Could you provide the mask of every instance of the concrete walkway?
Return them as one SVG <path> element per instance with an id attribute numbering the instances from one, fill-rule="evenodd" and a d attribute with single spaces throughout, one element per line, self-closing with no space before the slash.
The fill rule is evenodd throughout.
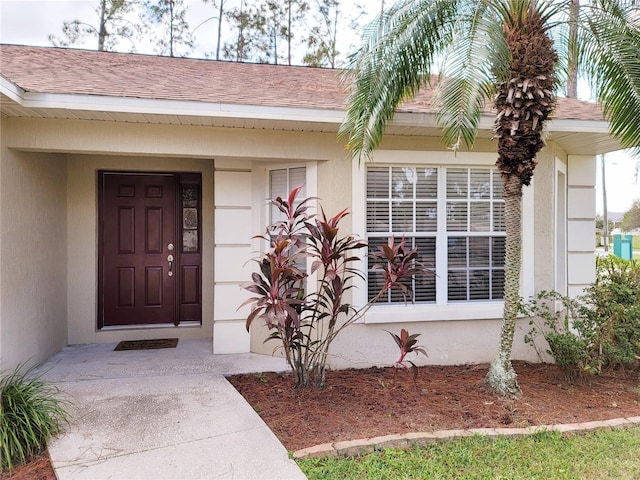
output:
<path id="1" fill-rule="evenodd" d="M 252 354 L 232 355 L 212 355 L 209 341 L 180 341 L 176 349 L 132 351 L 113 351 L 115 344 L 92 345 L 66 348 L 43 365 L 44 378 L 56 383 L 72 403 L 70 408 L 71 420 L 62 436 L 50 443 L 49 452 L 59 480 L 98 479 L 301 479 L 305 477 L 275 436 L 244 399 L 224 378 L 224 374 L 287 370 L 283 359 Z"/>

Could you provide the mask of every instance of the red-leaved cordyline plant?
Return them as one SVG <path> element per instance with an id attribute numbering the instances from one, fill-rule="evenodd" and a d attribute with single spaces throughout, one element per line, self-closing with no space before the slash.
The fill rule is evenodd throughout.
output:
<path id="1" fill-rule="evenodd" d="M 396 243 L 393 238 L 377 252 L 369 253 L 378 261 L 374 267 L 385 272 L 384 284 L 376 296 L 359 309 L 344 301 L 345 293 L 353 287 L 352 280 L 356 277 L 364 278 L 363 273 L 350 265 L 361 258 L 356 253 L 368 244 L 352 234 L 340 238 L 338 224 L 348 214 L 346 208 L 329 219 L 321 208 L 321 216 L 310 215 L 308 203 L 312 198 L 303 199 L 296 205 L 296 199 L 302 187 L 295 187 L 286 200 L 279 197 L 271 202 L 284 214 L 285 219 L 269 226 L 265 235 L 258 237 L 270 242 L 270 249 L 257 260 L 259 271 L 252 274 L 252 281 L 241 286 L 255 295 L 241 305 L 251 305 L 251 311 L 246 322 L 247 331 L 256 318 L 262 319 L 273 332 L 266 340 L 277 339 L 281 341 L 285 357 L 292 371 L 296 387 L 324 386 L 330 344 L 342 330 L 356 321 L 391 288 L 400 288 L 406 299 L 413 296 L 408 284 L 412 276 L 428 271 L 417 262 L 417 250 L 406 248 L 404 238 Z M 301 260 L 312 258 L 310 274 L 318 273 L 318 287 L 307 293 L 305 281 L 308 275 L 298 266 Z"/>
<path id="2" fill-rule="evenodd" d="M 421 353 L 428 357 L 426 350 L 422 347 L 417 345 L 417 338 L 421 334 L 414 334 L 410 335 L 406 329 L 402 328 L 399 336 L 391 332 L 387 331 L 393 338 L 400 350 L 400 354 L 399 358 L 396 362 L 396 365 L 407 368 L 404 363 L 406 355 L 413 352 L 417 354 Z M 406 361 L 411 365 L 413 373 L 413 380 L 415 385 L 418 373 L 417 366 L 409 360 Z M 394 379 L 397 372 L 395 369 L 394 374 Z"/>

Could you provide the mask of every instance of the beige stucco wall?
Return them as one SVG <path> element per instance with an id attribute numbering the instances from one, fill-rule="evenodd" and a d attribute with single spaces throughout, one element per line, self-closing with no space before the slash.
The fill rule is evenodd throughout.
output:
<path id="1" fill-rule="evenodd" d="M 296 160 L 322 160 L 338 151 L 342 151 L 333 134 L 219 128 L 197 126 L 123 123 L 99 121 L 11 118 L 5 123 L 8 145 L 16 149 L 55 152 L 80 153 L 151 157 L 257 159 L 277 161 Z"/>
<path id="2" fill-rule="evenodd" d="M 353 208 L 351 195 L 352 187 L 352 162 L 345 151 L 340 151 L 328 162 L 323 162 L 318 165 L 318 193 L 319 201 L 328 216 L 332 216 L 346 208 L 352 213 Z M 351 232 L 353 228 L 352 215 L 350 214 L 340 222 L 341 231 L 346 234 Z"/>
<path id="3" fill-rule="evenodd" d="M 68 232 L 68 304 L 69 344 L 113 342 L 125 339 L 158 338 L 172 336 L 184 339 L 191 338 L 211 338 L 213 313 L 213 162 L 208 160 L 169 158 L 91 155 L 69 155 L 67 176 Z M 99 169 L 119 171 L 154 171 L 165 172 L 182 171 L 202 173 L 203 263 L 202 291 L 203 305 L 203 326 L 125 329 L 109 329 L 97 330 L 96 324 L 97 312 L 97 173 Z"/>
<path id="4" fill-rule="evenodd" d="M 347 207 L 353 210 L 354 169 L 343 146 L 330 134 L 230 129 L 184 126 L 122 124 L 73 120 L 13 119 L 3 122 L 3 155 L 0 173 L 0 192 L 3 233 L 0 237 L 0 287 L 1 357 L 12 330 L 5 328 L 7 316 L 20 309 L 20 301 L 6 300 L 8 272 L 20 261 L 5 261 L 5 253 L 20 247 L 23 261 L 27 249 L 17 245 L 19 236 L 4 228 L 4 216 L 14 214 L 3 199 L 14 196 L 20 183 L 31 192 L 42 184 L 62 198 L 60 202 L 45 205 L 46 216 L 62 220 L 53 231 L 54 246 L 46 247 L 42 260 L 62 246 L 63 254 L 54 261 L 49 277 L 62 276 L 53 286 L 44 281 L 33 284 L 30 291 L 68 319 L 68 338 L 63 320 L 58 347 L 67 343 L 110 342 L 127 338 L 167 336 L 166 329 L 96 330 L 97 224 L 96 170 L 100 169 L 151 171 L 201 171 L 203 175 L 203 327 L 176 328 L 170 335 L 185 338 L 213 338 L 213 353 L 228 353 L 252 350 L 270 354 L 275 344 L 262 345 L 265 332 L 255 328 L 249 336 L 243 328 L 247 310 L 236 310 L 246 295 L 238 286 L 250 278 L 250 266 L 243 265 L 261 245 L 248 238 L 264 229 L 266 184 L 264 167 L 303 162 L 316 167 L 317 194 L 328 215 Z M 332 349 L 332 366 L 347 367 L 393 363 L 397 347 L 384 329 L 398 332 L 403 326 L 420 337 L 429 352 L 428 363 L 460 363 L 489 361 L 495 356 L 501 322 L 500 318 L 463 321 L 444 318 L 401 323 L 402 318 L 394 317 L 390 323 L 360 323 L 343 332 Z M 531 246 L 525 275 L 531 275 L 531 286 L 538 290 L 553 285 L 554 214 L 553 209 L 555 162 L 567 162 L 567 155 L 552 145 L 541 153 L 530 200 L 535 206 L 534 226 L 527 225 Z M 382 147 L 387 151 L 421 151 L 432 160 L 439 155 L 428 152 L 446 152 L 438 139 L 415 137 L 387 137 Z M 514 357 L 535 361 L 535 354 L 521 342 L 527 321 L 523 321 L 515 342 Z M 592 167 L 588 160 L 578 156 L 569 162 L 568 174 Z M 591 188 L 589 175 L 586 180 L 574 177 L 573 190 L 578 197 Z M 27 165 L 35 165 L 36 179 L 25 185 L 23 171 Z M 479 140 L 475 151 L 495 152 L 494 142 Z M 8 152 L 7 147 L 45 152 L 66 152 L 66 155 Z M 341 222 L 344 233 L 355 230 L 352 215 Z M 37 197 L 29 201 L 33 216 L 44 199 Z M 21 168 L 6 175 L 7 166 L 22 162 Z M 585 224 L 584 212 L 577 212 L 572 219 Z"/>
<path id="5" fill-rule="evenodd" d="M 446 364 L 489 362 L 496 356 L 502 320 L 499 315 L 492 319 L 452 320 L 443 315 L 441 320 L 402 322 L 402 313 L 393 311 L 388 322 L 358 323 L 343 331 L 332 346 L 330 364 L 335 368 L 345 368 L 392 364 L 397 359 L 397 347 L 385 329 L 398 333 L 401 328 L 407 328 L 412 333 L 421 333 L 421 342 L 429 352 L 429 358 L 418 358 L 421 363 Z M 553 288 L 555 247 L 554 202 L 555 191 L 554 184 L 557 162 L 566 162 L 566 154 L 551 143 L 538 157 L 539 162 L 534 183 L 526 193 L 527 197 L 525 201 L 530 203 L 529 213 L 535 213 L 533 221 L 525 219 L 525 241 L 527 248 L 523 270 L 523 282 L 527 283 L 527 296 L 538 290 Z M 318 194 L 327 213 L 334 213 L 345 207 L 354 210 L 353 186 L 353 166 L 343 150 L 330 162 L 318 163 Z M 394 150 L 405 156 L 412 150 L 425 153 L 410 157 L 427 162 L 438 162 L 441 155 L 443 164 L 451 154 L 435 139 L 412 137 L 389 137 L 384 144 L 385 159 L 394 157 Z M 538 361 L 536 353 L 524 343 L 523 337 L 528 329 L 528 319 L 521 319 L 518 324 L 513 354 L 513 358 L 531 361 Z M 269 354 L 279 344 L 275 341 L 261 344 L 266 335 L 264 329 L 253 328 L 251 350 Z M 475 152 L 495 152 L 495 146 L 492 142 L 480 141 Z M 342 224 L 344 233 L 353 231 L 353 217 L 349 216 Z M 264 178 L 253 184 L 254 189 L 264 189 Z M 460 154 L 454 161 L 466 162 Z"/>
<path id="6" fill-rule="evenodd" d="M 253 162 L 265 164 L 332 160 L 345 152 L 332 134 L 230 129 L 189 126 L 152 125 L 70 120 L 11 118 L 3 125 L 8 146 L 15 149 L 67 153 L 69 160 L 67 183 L 68 194 L 69 256 L 67 275 L 69 284 L 68 301 L 68 343 L 111 342 L 125 338 L 146 338 L 168 335 L 165 329 L 96 330 L 96 314 L 97 226 L 96 173 L 97 169 L 156 171 L 203 171 L 204 256 L 203 261 L 203 328 L 179 328 L 176 335 L 182 338 L 214 338 L 214 350 L 224 353 L 250 350 L 241 315 L 236 312 L 239 282 L 248 279 L 245 268 L 230 268 L 241 256 L 243 265 L 251 252 L 244 235 L 257 233 L 246 222 L 247 212 L 252 218 L 257 212 L 245 202 L 234 206 L 234 198 L 252 194 L 244 191 L 245 184 L 232 177 L 247 172 L 246 165 Z M 215 189 L 214 161 L 219 167 L 217 184 Z M 214 334 L 214 318 L 217 323 L 219 335 Z M 214 309 L 214 298 L 218 299 Z"/>
<path id="7" fill-rule="evenodd" d="M 5 123 L 3 119 L 0 171 L 0 222 L 2 226 L 0 239 L 0 371 L 8 370 L 23 362 L 33 364 L 41 362 L 66 345 L 67 332 L 66 315 L 67 282 L 66 277 L 67 252 L 66 209 L 66 162 L 63 156 L 52 154 L 17 152 L 7 148 Z"/>
<path id="8" fill-rule="evenodd" d="M 330 363 L 333 368 L 361 368 L 373 365 L 392 365 L 398 358 L 398 347 L 385 329 L 399 335 L 401 328 L 405 328 L 412 334 L 421 334 L 418 343 L 427 350 L 428 357 L 412 355 L 406 358 L 419 365 L 431 364 L 436 365 L 444 365 L 474 363 L 487 363 L 494 359 L 497 353 L 502 320 L 485 320 L 422 322 L 378 324 L 372 325 L 358 324 L 345 329 L 332 345 Z M 523 339 L 524 331 L 528 324 L 528 320 L 521 319 L 518 324 L 512 358 L 535 362 L 538 361 L 534 351 L 525 346 Z"/>

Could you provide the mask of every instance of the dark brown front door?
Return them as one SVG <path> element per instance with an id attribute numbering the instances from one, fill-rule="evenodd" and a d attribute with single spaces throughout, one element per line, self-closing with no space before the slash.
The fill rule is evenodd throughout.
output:
<path id="1" fill-rule="evenodd" d="M 172 324 L 177 324 L 177 301 L 176 292 L 178 252 L 177 235 L 178 226 L 176 218 L 177 203 L 176 192 L 178 187 L 175 176 L 171 174 L 127 174 L 107 172 L 100 172 L 100 229 L 99 293 L 99 328 L 110 326 Z"/>

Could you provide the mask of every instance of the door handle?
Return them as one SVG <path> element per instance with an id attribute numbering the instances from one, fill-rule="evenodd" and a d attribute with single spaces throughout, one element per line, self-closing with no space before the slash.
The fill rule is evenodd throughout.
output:
<path id="1" fill-rule="evenodd" d="M 171 253 L 167 258 L 168 264 L 168 276 L 173 276 L 173 265 L 174 257 Z"/>

